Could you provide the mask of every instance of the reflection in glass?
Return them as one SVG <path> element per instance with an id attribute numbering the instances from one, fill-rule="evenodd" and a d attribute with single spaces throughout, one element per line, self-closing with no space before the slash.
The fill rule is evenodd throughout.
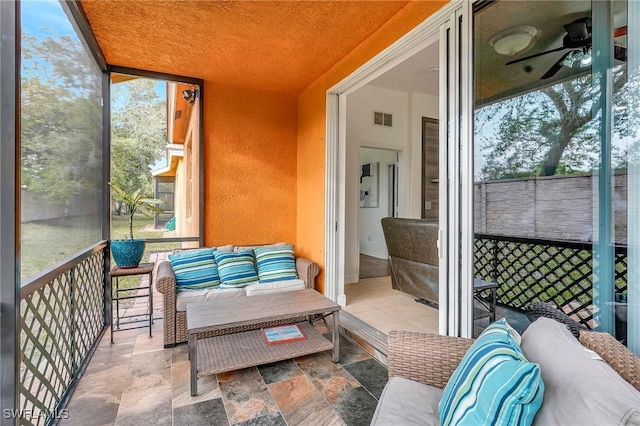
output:
<path id="1" fill-rule="evenodd" d="M 498 302 L 507 318 L 510 314 L 516 326 L 527 326 L 523 314 L 530 301 L 547 301 L 587 327 L 610 332 L 626 344 L 621 310 L 615 307 L 626 299 L 627 287 L 628 168 L 635 149 L 630 146 L 629 137 L 633 132 L 626 113 L 632 89 L 627 80 L 627 27 L 626 2 L 601 3 L 612 13 L 613 31 L 603 30 L 602 15 L 592 14 L 591 1 L 551 1 L 525 5 L 520 2 L 496 1 L 476 11 L 474 18 L 475 109 L 474 114 L 474 278 L 499 283 Z M 525 16 L 528 25 L 536 29 L 530 43 L 506 56 L 491 47 L 489 40 L 512 25 L 508 18 Z M 610 111 L 613 118 L 610 126 L 601 111 Z M 593 52 L 610 54 L 608 64 Z M 606 93 L 611 93 L 612 105 L 607 103 Z M 606 324 L 615 315 L 615 324 Z"/>

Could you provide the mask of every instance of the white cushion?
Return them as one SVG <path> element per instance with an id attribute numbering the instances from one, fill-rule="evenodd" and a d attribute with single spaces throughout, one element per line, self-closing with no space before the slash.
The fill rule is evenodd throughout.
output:
<path id="1" fill-rule="evenodd" d="M 633 425 L 638 418 L 636 413 L 640 408 L 640 393 L 615 372 L 610 366 L 600 359 L 594 359 L 564 325 L 551 319 L 542 317 L 531 323 L 522 336 L 522 348 L 528 360 L 539 364 L 545 388 L 543 403 L 534 420 L 534 425 Z"/>
<path id="2" fill-rule="evenodd" d="M 288 243 L 284 242 L 277 242 L 279 243 L 267 244 L 263 245 L 245 246 L 233 246 L 233 252 L 236 252 L 246 250 L 252 250 L 256 248 L 270 247 L 274 247 L 286 245 Z"/>
<path id="3" fill-rule="evenodd" d="M 262 294 L 266 294 L 290 291 L 296 290 L 300 290 L 305 288 L 305 282 L 300 279 L 294 279 L 292 280 L 278 281 L 266 283 L 262 283 L 252 284 L 245 287 L 246 295 L 249 296 Z"/>
<path id="4" fill-rule="evenodd" d="M 192 290 L 184 290 L 177 293 L 176 298 L 176 311 L 186 311 L 186 305 L 187 303 L 234 297 L 244 297 L 245 293 L 244 288 L 208 288 L 210 289 Z"/>
<path id="5" fill-rule="evenodd" d="M 371 421 L 371 426 L 396 426 L 400 425 L 407 426 L 411 425 L 434 426 L 439 426 L 438 411 L 438 404 L 444 391 L 437 388 L 400 377 L 392 377 L 385 386 Z"/>
<path id="6" fill-rule="evenodd" d="M 211 249 L 215 251 L 229 252 L 233 252 L 234 245 L 224 245 L 224 246 L 220 246 L 216 247 L 215 246 L 209 247 L 202 247 L 177 249 L 171 252 L 171 255 L 179 254 L 184 253 L 206 249 Z"/>

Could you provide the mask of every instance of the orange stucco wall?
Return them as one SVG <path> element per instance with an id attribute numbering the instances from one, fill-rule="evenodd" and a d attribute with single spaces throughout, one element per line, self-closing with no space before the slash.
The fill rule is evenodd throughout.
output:
<path id="1" fill-rule="evenodd" d="M 297 230 L 298 253 L 317 262 L 321 268 L 321 273 L 316 286 L 319 291 L 324 292 L 324 203 L 325 171 L 326 93 L 328 89 L 343 79 L 427 18 L 444 5 L 447 1 L 413 1 L 400 11 L 377 31 L 301 93 L 298 100 L 298 108 L 297 209 L 298 213 Z"/>
<path id="2" fill-rule="evenodd" d="M 204 200 L 204 240 L 206 247 L 227 244 L 246 245 L 285 241 L 296 244 L 296 226 L 297 108 L 295 95 L 252 89 L 225 86 L 205 81 L 204 88 Z"/>

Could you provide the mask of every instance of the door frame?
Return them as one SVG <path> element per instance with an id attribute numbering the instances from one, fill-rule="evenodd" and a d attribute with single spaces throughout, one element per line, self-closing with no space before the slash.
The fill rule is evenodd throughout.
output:
<path id="1" fill-rule="evenodd" d="M 362 87 L 434 42 L 439 42 L 441 26 L 450 19 L 450 15 L 467 3 L 463 0 L 454 0 L 447 4 L 416 27 L 327 91 L 326 102 L 325 206 L 325 295 L 343 306 L 346 306 L 344 266 L 345 259 L 346 183 L 346 95 Z M 446 311 L 441 304 L 440 321 L 440 333 L 446 334 L 446 321 L 442 321 L 443 315 L 446 319 Z M 446 183 L 440 182 L 441 190 L 446 187 Z M 441 290 L 441 295 L 447 292 Z"/>

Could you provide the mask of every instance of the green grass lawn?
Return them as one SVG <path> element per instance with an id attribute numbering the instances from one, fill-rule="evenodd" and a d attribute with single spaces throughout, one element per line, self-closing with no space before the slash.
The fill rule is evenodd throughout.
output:
<path id="1" fill-rule="evenodd" d="M 23 281 L 28 278 L 60 262 L 92 245 L 101 239 L 101 233 L 98 226 L 85 223 L 79 220 L 67 219 L 46 223 L 24 223 L 21 227 L 21 277 Z M 165 229 L 153 229 L 153 220 L 137 214 L 134 218 L 134 237 L 147 239 L 162 238 L 165 234 Z M 112 216 L 111 233 L 113 239 L 124 238 L 128 237 L 128 216 Z M 149 253 L 174 249 L 182 247 L 181 243 L 147 243 L 144 259 L 148 259 Z"/>

